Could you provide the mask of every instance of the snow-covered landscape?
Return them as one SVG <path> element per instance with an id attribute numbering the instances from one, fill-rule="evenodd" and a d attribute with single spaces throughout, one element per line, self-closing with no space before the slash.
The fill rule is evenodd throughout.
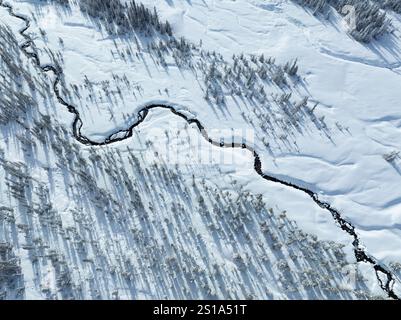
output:
<path id="1" fill-rule="evenodd" d="M 401 298 L 401 3 L 396 0 L 160 0 L 114 1 L 89 0 L 0 0 L 0 299 L 397 299 Z"/>

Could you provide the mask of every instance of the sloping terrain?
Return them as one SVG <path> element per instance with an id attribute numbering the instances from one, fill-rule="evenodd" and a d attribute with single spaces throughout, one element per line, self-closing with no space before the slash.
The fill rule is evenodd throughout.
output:
<path id="1" fill-rule="evenodd" d="M 353 299 L 399 297 L 400 229 L 399 152 L 401 108 L 397 104 L 400 97 L 399 16 L 392 12 L 394 30 L 367 44 L 353 40 L 335 11 L 329 21 L 290 1 L 221 1 L 217 2 L 143 1 L 146 7 L 156 6 L 161 21 L 169 21 L 174 34 L 136 30 L 116 34 L 97 18 L 82 11 L 82 1 L 4 1 L 0 12 L 2 41 L 8 44 L 1 49 L 1 98 L 0 239 L 1 291 L 3 298 L 61 298 L 65 299 L 162 298 Z"/>

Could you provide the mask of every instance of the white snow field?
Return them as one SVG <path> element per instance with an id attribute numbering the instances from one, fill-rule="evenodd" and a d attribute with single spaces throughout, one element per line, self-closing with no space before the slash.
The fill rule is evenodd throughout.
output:
<path id="1" fill-rule="evenodd" d="M 371 264 L 355 261 L 351 237 L 336 224 L 330 212 L 322 209 L 305 193 L 263 179 L 254 171 L 252 154 L 246 150 L 229 150 L 211 146 L 194 127 L 166 110 L 152 110 L 131 138 L 105 147 L 84 146 L 75 141 L 71 128 L 73 117 L 56 99 L 51 88 L 52 75 L 46 78 L 20 51 L 19 65 L 44 85 L 43 96 L 32 93 L 25 83 L 22 90 L 35 98 L 34 106 L 26 115 L 0 124 L 0 243 L 12 243 L 14 255 L 20 258 L 23 281 L 4 286 L 3 298 L 50 299 L 176 298 L 339 299 L 386 298 Z M 32 20 L 27 33 L 33 40 L 42 64 L 58 62 L 64 73 L 62 97 L 77 108 L 83 123 L 81 134 L 99 143 L 119 130 L 126 129 L 136 121 L 138 110 L 149 104 L 169 104 L 199 120 L 213 138 L 247 135 L 247 142 L 260 154 L 265 173 L 316 192 L 354 226 L 367 252 L 391 269 L 395 278 L 394 293 L 401 296 L 401 159 L 396 155 L 401 149 L 401 16 L 392 13 L 394 32 L 368 44 L 359 43 L 348 36 L 341 18 L 332 11 L 329 22 L 290 1 L 235 0 L 205 1 L 169 0 L 141 1 L 151 8 L 155 6 L 161 18 L 171 23 L 176 38 L 183 37 L 193 44 L 189 58 L 178 56 L 178 51 L 160 52 L 148 45 L 150 39 L 140 35 L 120 37 L 109 35 L 80 11 L 72 0 L 68 9 L 50 2 L 7 0 L 16 12 Z M 257 92 L 262 88 L 266 96 L 237 95 L 225 86 L 221 102 L 206 98 L 206 76 L 216 60 L 217 73 L 234 66 L 233 54 L 248 57 L 245 62 L 257 71 L 261 62 L 251 60 L 251 55 L 275 58 L 276 67 L 298 58 L 299 76 L 285 76 L 287 85 L 266 81 L 253 82 Z M 0 6 L 0 25 L 7 25 L 20 43 L 24 40 L 18 31 L 25 24 Z M 286 93 L 292 93 L 287 105 L 280 100 Z M 395 154 L 389 162 L 383 156 Z"/>

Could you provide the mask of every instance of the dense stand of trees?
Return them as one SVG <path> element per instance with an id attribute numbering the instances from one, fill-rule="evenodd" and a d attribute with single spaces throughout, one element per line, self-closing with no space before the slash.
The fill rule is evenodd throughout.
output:
<path id="1" fill-rule="evenodd" d="M 390 10 L 395 11 L 393 12 L 401 13 L 401 1 L 399 0 L 373 0 L 375 3 L 383 9 Z"/>
<path id="2" fill-rule="evenodd" d="M 164 22 L 161 22 L 155 7 L 153 11 L 145 7 L 142 3 L 138 4 L 133 0 L 128 3 L 123 4 L 120 0 L 110 0 L 106 1 L 96 0 L 79 0 L 80 9 L 91 17 L 100 19 L 101 24 L 106 28 L 109 33 L 121 35 L 134 31 L 138 31 L 150 35 L 156 31 L 164 35 L 172 36 L 172 29 L 168 21 Z"/>
<path id="3" fill-rule="evenodd" d="M 18 44 L 11 30 L 0 25 L 0 51 L 0 125 L 7 124 L 13 121 L 19 120 L 21 116 L 27 113 L 29 109 L 34 103 L 31 97 L 22 91 L 22 81 L 25 81 L 29 88 L 35 88 L 40 86 L 35 84 L 33 79 L 30 74 L 21 68 L 20 51 Z"/>
<path id="4" fill-rule="evenodd" d="M 333 7 L 340 15 L 347 15 L 351 13 L 347 10 L 347 6 L 353 6 L 355 9 L 355 16 L 353 20 L 355 24 L 349 31 L 350 35 L 360 42 L 369 42 L 372 40 L 377 38 L 390 30 L 389 26 L 390 22 L 386 15 L 386 13 L 383 9 L 388 9 L 400 12 L 401 10 L 401 1 L 397 0 L 293 0 L 296 2 L 313 10 L 314 14 L 319 13 L 327 13 L 330 7 Z"/>
<path id="5" fill-rule="evenodd" d="M 70 3 L 70 1 L 68 0 L 36 0 L 39 1 L 41 3 L 47 4 L 45 3 L 51 3 L 58 4 L 64 6 L 69 7 Z"/>

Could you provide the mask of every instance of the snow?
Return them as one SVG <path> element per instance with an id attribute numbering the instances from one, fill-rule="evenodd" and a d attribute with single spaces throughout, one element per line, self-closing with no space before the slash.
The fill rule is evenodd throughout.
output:
<path id="1" fill-rule="evenodd" d="M 388 164 L 383 158 L 384 154 L 401 149 L 401 78 L 401 64 L 400 17 L 393 14 L 394 34 L 368 45 L 359 43 L 348 36 L 340 18 L 333 12 L 329 23 L 289 1 L 271 0 L 203 1 L 165 0 L 141 1 L 149 6 L 156 6 L 161 16 L 171 22 L 176 36 L 183 36 L 196 44 L 202 39 L 202 49 L 220 52 L 228 62 L 234 53 L 259 54 L 275 57 L 281 64 L 298 57 L 300 67 L 301 85 L 291 84 L 292 100 L 300 100 L 304 95 L 319 103 L 315 113 L 317 118 L 324 117 L 325 130 L 317 129 L 312 122 L 305 121 L 299 132 L 289 134 L 288 144 L 271 138 L 268 150 L 261 138 L 267 135 L 261 130 L 253 105 L 227 97 L 227 106 L 221 107 L 205 101 L 201 76 L 185 68 L 178 68 L 171 58 L 166 69 L 156 63 L 146 49 L 146 39 L 137 36 L 142 49 L 139 55 L 125 60 L 110 52 L 115 49 L 114 40 L 120 49 L 130 47 L 137 51 L 136 44 L 125 38 L 113 38 L 100 31 L 73 6 L 71 13 L 47 4 L 38 5 L 36 1 L 10 0 L 16 11 L 29 16 L 32 11 L 37 20 L 28 31 L 33 35 L 43 64 L 51 61 L 44 48 L 62 52 L 65 83 L 83 86 L 85 77 L 96 82 L 95 90 L 100 91 L 103 81 L 110 81 L 112 89 L 121 86 L 122 94 L 93 104 L 87 96 L 72 98 L 80 113 L 83 123 L 82 134 L 99 142 L 119 129 L 125 129 L 135 121 L 137 113 L 144 105 L 163 103 L 178 107 L 199 120 L 213 137 L 231 136 L 232 129 L 253 132 L 249 137 L 262 159 L 264 171 L 283 179 L 316 191 L 321 199 L 330 203 L 344 215 L 355 227 L 368 252 L 387 265 L 391 262 L 401 262 L 401 159 Z M 246 190 L 254 194 L 262 194 L 271 207 L 283 209 L 305 232 L 317 235 L 320 240 L 333 241 L 346 245 L 348 259 L 353 259 L 350 243 L 352 239 L 337 226 L 329 213 L 319 208 L 306 194 L 262 180 L 253 170 L 253 158 L 249 152 L 225 150 L 213 147 L 203 140 L 195 128 L 190 129 L 189 136 L 196 142 L 185 144 L 167 138 L 165 131 L 185 126 L 168 112 L 154 110 L 136 131 L 144 136 L 141 141 L 153 141 L 160 155 L 170 154 L 169 161 L 183 165 L 201 160 L 205 170 L 199 173 L 224 190 L 233 178 Z M 68 195 L 61 191 L 62 181 L 54 187 L 53 201 L 57 211 L 66 212 L 62 216 L 63 225 L 73 225 L 73 218 L 67 213 L 69 209 Z M 129 146 L 138 152 L 147 150 L 148 146 L 137 141 L 134 137 L 107 148 L 123 151 Z M 68 130 L 71 126 L 72 117 L 60 106 L 49 111 Z M 205 154 L 214 159 L 224 176 L 206 174 Z M 0 9 L 1 21 L 13 28 L 14 34 L 21 24 L 17 19 L 10 18 L 4 9 Z M 368 275 L 371 292 L 380 292 L 374 274 L 360 264 L 364 274 Z M 111 74 L 129 78 L 130 85 L 115 84 Z M 222 261 L 233 254 L 230 248 L 210 250 L 221 254 Z M 228 166 L 221 165 L 221 158 L 235 160 Z M 283 92 L 280 88 L 272 86 L 267 94 Z M 244 120 L 243 112 L 253 120 L 255 125 Z M 276 297 L 283 298 L 279 288 L 275 288 Z M 147 163 L 155 159 L 154 154 L 148 154 Z M 39 27 L 47 32 L 44 38 L 40 36 Z M 142 297 L 149 298 L 150 292 L 144 289 Z M 52 278 L 46 278 L 45 286 L 51 286 Z M 215 245 L 213 239 L 207 238 L 211 248 Z M 190 139 L 185 134 L 182 140 Z"/>
<path id="2" fill-rule="evenodd" d="M 324 115 L 334 129 L 336 121 L 349 130 L 348 134 L 332 131 L 329 139 L 316 136 L 297 137 L 298 152 L 274 151 L 274 158 L 267 154 L 263 157 L 265 169 L 274 174 L 305 182 L 323 195 L 361 230 L 362 239 L 372 254 L 387 261 L 401 259 L 401 241 L 397 224 L 401 219 L 401 191 L 399 187 L 401 180 L 399 164 L 392 166 L 383 160 L 382 155 L 394 149 L 399 150 L 401 138 L 401 109 L 399 104 L 401 91 L 400 64 L 401 47 L 400 36 L 400 17 L 394 16 L 395 34 L 370 45 L 361 44 L 346 35 L 339 19 L 333 19 L 333 23 L 326 23 L 289 1 L 239 1 L 188 2 L 184 1 L 143 1 L 149 5 L 156 5 L 162 16 L 174 22 L 175 32 L 197 42 L 202 38 L 205 47 L 215 49 L 229 57 L 235 52 L 262 53 L 276 57 L 284 62 L 296 57 L 300 60 L 301 73 L 305 75 L 308 93 L 323 105 L 317 109 L 320 115 Z M 366 236 L 370 229 L 378 229 L 389 235 L 392 241 L 382 241 L 374 235 Z M 386 250 L 388 244 L 394 250 Z M 211 121 L 206 116 L 203 121 Z"/>

